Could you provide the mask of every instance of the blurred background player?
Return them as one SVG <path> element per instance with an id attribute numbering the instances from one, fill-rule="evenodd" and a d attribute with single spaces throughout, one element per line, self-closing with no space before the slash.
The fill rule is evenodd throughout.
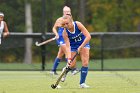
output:
<path id="1" fill-rule="evenodd" d="M 4 20 L 4 13 L 0 12 L 0 45 L 1 43 L 1 38 L 4 37 L 4 38 L 9 35 L 9 31 L 6 23 Z"/>
<path id="2" fill-rule="evenodd" d="M 90 47 L 89 42 L 91 38 L 91 36 L 89 32 L 87 30 L 83 25 L 82 23 L 77 21 L 73 21 L 69 16 L 65 16 L 63 17 L 64 27 L 66 28 L 63 33 L 64 41 L 65 39 L 68 60 L 68 65 L 69 63 L 71 70 L 74 66 L 75 68 L 76 62 L 76 57 L 72 63 L 70 63 L 71 59 L 76 54 L 76 50 L 80 55 L 82 63 L 81 71 L 80 80 L 80 87 L 83 88 L 88 88 L 89 86 L 85 84 L 86 76 L 87 78 L 88 69 L 89 57 L 89 53 Z M 64 82 L 66 77 L 66 73 L 61 80 L 62 81 Z"/>
<path id="3" fill-rule="evenodd" d="M 63 26 L 63 22 L 62 17 L 61 17 L 57 19 L 54 25 L 52 30 L 53 30 L 54 33 L 57 40 L 57 43 L 59 47 L 59 50 L 56 58 L 55 58 L 53 66 L 51 71 L 50 74 L 57 75 L 57 74 L 56 70 L 62 58 L 66 52 L 66 47 L 63 36 L 62 34 L 64 29 Z M 70 7 L 66 6 L 64 6 L 63 11 L 63 16 L 66 15 L 70 16 L 72 19 L 71 11 Z M 75 68 L 73 70 L 73 74 L 76 74 L 79 70 Z M 67 58 L 66 55 L 65 58 Z"/>

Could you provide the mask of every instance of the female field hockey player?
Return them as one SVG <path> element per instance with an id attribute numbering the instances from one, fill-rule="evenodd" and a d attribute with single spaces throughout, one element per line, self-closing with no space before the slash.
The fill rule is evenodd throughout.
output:
<path id="1" fill-rule="evenodd" d="M 59 50 L 57 54 L 57 57 L 55 58 L 53 66 L 51 71 L 50 74 L 55 75 L 57 75 L 56 70 L 62 58 L 66 52 L 66 46 L 64 41 L 63 36 L 62 34 L 64 29 L 62 25 L 63 19 L 62 21 L 62 17 L 61 17 L 57 19 L 53 27 L 53 29 L 52 29 L 56 37 L 58 46 L 59 46 Z M 63 11 L 63 16 L 68 15 L 72 18 L 71 11 L 70 7 L 66 6 L 64 6 Z M 73 70 L 74 73 L 72 74 L 75 74 L 79 71 L 77 69 L 73 69 L 74 71 Z"/>
<path id="2" fill-rule="evenodd" d="M 63 36 L 66 44 L 66 48 L 67 54 L 66 52 L 68 59 L 68 64 L 70 64 L 70 68 L 71 68 L 75 67 L 76 63 L 76 57 L 72 63 L 70 63 L 71 59 L 76 54 L 76 50 L 80 55 L 82 63 L 81 71 L 80 80 L 80 88 L 88 88 L 89 86 L 85 84 L 86 79 L 88 72 L 89 55 L 89 53 L 90 47 L 89 42 L 91 38 L 91 35 L 90 34 L 81 22 L 75 21 L 73 21 L 71 17 L 67 16 L 63 16 L 63 20 L 65 29 L 63 33 Z M 64 81 L 66 77 L 66 73 L 61 80 L 62 81 Z"/>
<path id="3" fill-rule="evenodd" d="M 4 15 L 1 11 L 0 14 L 0 45 L 1 43 L 1 37 L 5 37 L 9 35 L 9 31 L 6 23 L 4 20 Z"/>

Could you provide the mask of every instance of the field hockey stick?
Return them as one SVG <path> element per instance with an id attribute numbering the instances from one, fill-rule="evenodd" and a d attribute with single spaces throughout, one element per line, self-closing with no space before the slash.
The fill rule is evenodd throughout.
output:
<path id="1" fill-rule="evenodd" d="M 56 83 L 51 85 L 51 86 L 54 90 L 58 85 L 61 80 L 61 79 L 66 72 L 70 69 L 69 65 L 67 64 L 65 68 L 60 75 L 57 80 Z M 70 62 L 71 63 L 75 58 L 78 54 L 78 52 L 76 52 L 76 53 Z"/>
<path id="2" fill-rule="evenodd" d="M 37 46 L 41 46 L 50 42 L 56 40 L 56 37 L 49 39 L 40 43 L 39 42 L 35 42 L 36 47 Z"/>

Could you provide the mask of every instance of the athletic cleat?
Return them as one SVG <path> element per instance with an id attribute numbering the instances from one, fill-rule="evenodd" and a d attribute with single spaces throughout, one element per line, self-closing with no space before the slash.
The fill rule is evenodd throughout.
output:
<path id="1" fill-rule="evenodd" d="M 73 72 L 72 70 L 72 75 L 75 75 L 79 73 L 80 71 L 80 70 L 76 68 Z"/>
<path id="2" fill-rule="evenodd" d="M 89 88 L 91 86 L 89 86 L 84 83 L 82 83 L 81 85 L 80 83 L 80 88 Z"/>
<path id="3" fill-rule="evenodd" d="M 54 71 L 50 71 L 50 74 L 53 75 L 58 75 L 58 73 Z"/>

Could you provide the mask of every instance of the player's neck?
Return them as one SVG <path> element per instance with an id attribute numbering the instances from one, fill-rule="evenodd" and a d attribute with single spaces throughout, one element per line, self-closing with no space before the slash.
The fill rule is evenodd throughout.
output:
<path id="1" fill-rule="evenodd" d="M 72 26 L 69 30 L 70 32 L 74 32 L 74 26 Z"/>

